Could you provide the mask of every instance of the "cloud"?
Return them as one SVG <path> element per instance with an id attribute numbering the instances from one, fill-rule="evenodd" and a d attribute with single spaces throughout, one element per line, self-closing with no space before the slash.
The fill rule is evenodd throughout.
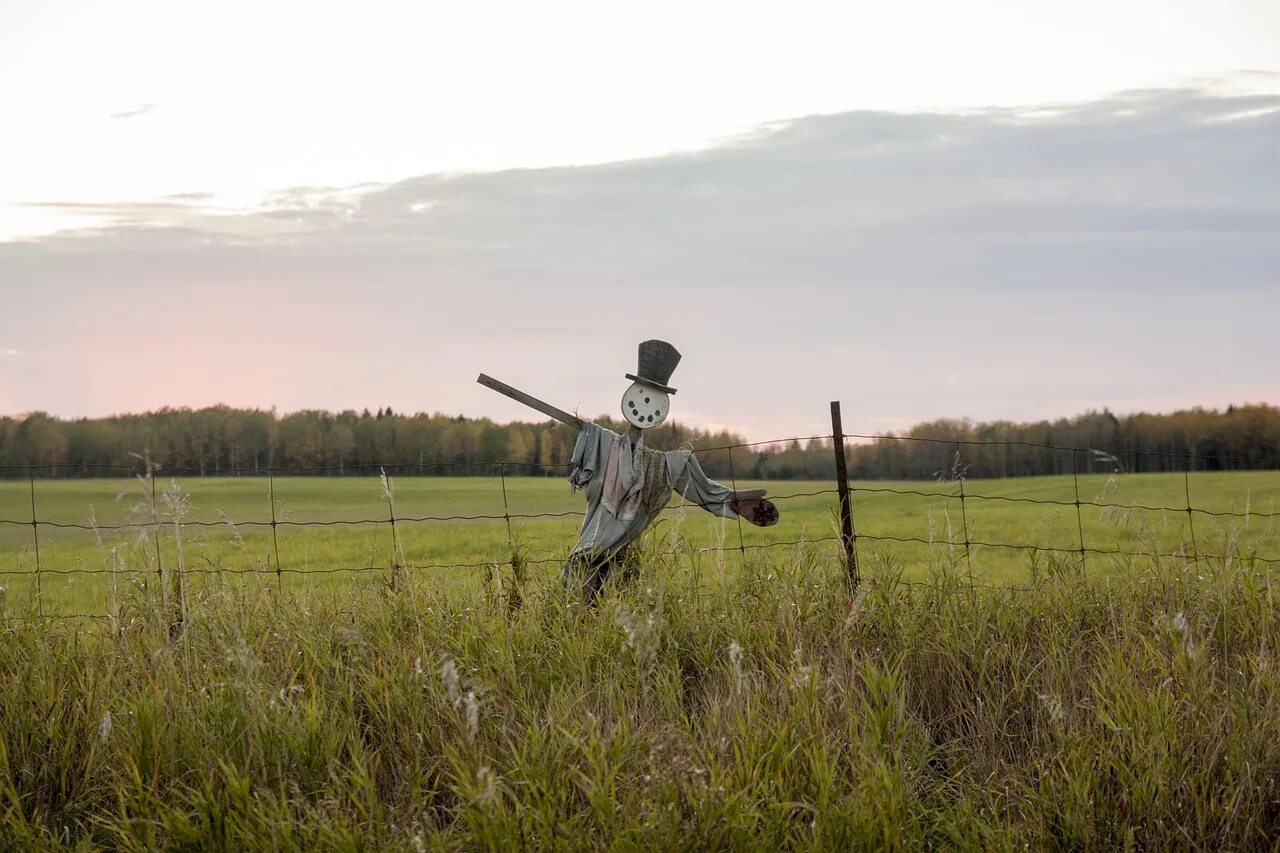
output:
<path id="1" fill-rule="evenodd" d="M 167 200 L 186 202 L 196 202 L 207 201 L 212 199 L 216 196 L 211 193 L 203 192 L 180 192 L 166 195 L 162 197 Z"/>
<path id="2" fill-rule="evenodd" d="M 62 210 L 70 213 L 99 215 L 108 217 L 129 218 L 141 212 L 154 213 L 173 212 L 191 209 L 190 205 L 170 201 L 162 202 L 136 202 L 132 201 L 110 202 L 73 202 L 51 201 L 20 202 L 18 206 L 51 210 Z"/>
<path id="3" fill-rule="evenodd" d="M 1220 96 L 1184 89 L 1125 92 L 1094 102 L 950 114 L 854 112 L 777 122 L 708 150 L 592 166 L 422 176 L 379 187 L 299 187 L 275 193 L 257 210 L 241 214 L 193 209 L 180 194 L 160 203 L 44 204 L 104 217 L 107 226 L 34 241 L 45 252 L 140 248 L 181 253 L 195 233 L 215 245 L 256 246 L 276 265 L 307 264 L 311 255 L 376 250 L 390 263 L 402 254 L 473 277 L 592 281 L 602 274 L 690 280 L 842 282 L 852 277 L 924 286 L 952 283 L 1021 286 L 1026 263 L 1039 263 L 1050 280 L 1089 279 L 1101 285 L 1122 267 L 1127 288 L 1187 279 L 1186 259 L 1194 254 L 1197 275 L 1219 260 L 1241 275 L 1234 285 L 1270 283 L 1271 242 L 1280 213 L 1274 166 L 1280 95 Z"/>
<path id="4" fill-rule="evenodd" d="M 140 116 L 151 112 L 158 106 L 153 103 L 142 104 L 110 115 L 110 119 L 125 119 Z"/>
<path id="5" fill-rule="evenodd" d="M 580 352 L 633 354 L 635 336 L 670 336 L 686 352 L 684 384 L 700 389 L 697 408 L 726 423 L 749 425 L 756 439 L 785 433 L 789 411 L 805 411 L 801 424 L 844 389 L 846 405 L 880 424 L 948 414 L 1025 417 L 1148 397 L 1225 404 L 1233 387 L 1280 391 L 1268 366 L 1280 361 L 1280 344 L 1266 323 L 1280 311 L 1280 188 L 1275 152 L 1280 133 L 1280 96 L 1175 89 L 1123 92 L 1097 101 L 951 113 L 846 112 L 776 122 L 704 150 L 599 165 L 418 176 L 382 186 L 286 188 L 249 212 L 212 211 L 176 202 L 84 204 L 106 220 L 102 226 L 0 245 L 0 278 L 33 295 L 61 285 L 67 293 L 126 293 L 129 304 L 163 304 L 183 313 L 188 292 L 226 293 L 211 305 L 257 305 L 266 291 L 287 292 L 285 318 L 308 310 L 294 342 L 324 338 L 316 373 L 353 374 L 368 356 L 354 322 L 377 326 L 381 362 L 399 365 L 385 376 L 351 379 L 361 395 L 386 382 L 381 405 L 402 387 L 437 396 L 441 410 L 485 413 L 489 398 L 469 388 L 475 363 L 543 366 L 566 399 L 591 412 L 612 410 L 615 401 L 590 396 L 599 379 Z M 255 310 L 226 315 L 209 335 L 228 334 L 270 317 Z M 768 411 L 734 388 L 768 388 Z M 317 380 L 313 395 L 338 394 L 342 383 Z M 202 307 L 180 316 L 222 316 Z"/>

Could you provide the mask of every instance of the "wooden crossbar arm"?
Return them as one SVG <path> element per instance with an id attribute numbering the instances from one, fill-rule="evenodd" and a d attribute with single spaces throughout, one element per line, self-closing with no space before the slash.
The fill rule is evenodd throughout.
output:
<path id="1" fill-rule="evenodd" d="M 575 429 L 581 429 L 584 423 L 582 419 L 551 405 L 485 374 L 481 373 L 476 382 L 534 409 L 562 423 Z"/>

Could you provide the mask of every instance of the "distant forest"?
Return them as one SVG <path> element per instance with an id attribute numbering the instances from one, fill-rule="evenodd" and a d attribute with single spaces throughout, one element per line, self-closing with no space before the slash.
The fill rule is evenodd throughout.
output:
<path id="1" fill-rule="evenodd" d="M 508 475 L 563 476 L 577 434 L 553 422 L 497 424 L 489 420 L 420 413 L 303 411 L 289 414 L 217 406 L 198 410 L 184 408 L 92 419 L 62 420 L 42 413 L 0 418 L 0 477 L 23 478 L 31 471 L 42 477 L 118 475 L 150 458 L 164 473 L 194 475 L 265 474 L 269 468 L 278 472 L 336 476 L 375 473 L 380 466 L 395 474 L 492 476 L 503 462 Z M 1145 472 L 1276 468 L 1280 455 L 1280 408 L 1265 404 L 1247 404 L 1220 411 L 1199 408 L 1167 414 L 1114 415 L 1106 410 L 1058 420 L 1023 423 L 941 419 L 921 424 L 898 436 L 851 440 L 846 450 L 854 479 L 934 479 L 962 475 L 971 478 L 1114 471 Z M 831 439 L 786 442 L 765 446 L 718 449 L 744 443 L 742 436 L 669 424 L 651 432 L 646 441 L 660 450 L 692 445 L 709 474 L 720 479 L 831 479 L 835 474 Z M 620 432 L 626 424 L 602 418 L 600 422 Z"/>

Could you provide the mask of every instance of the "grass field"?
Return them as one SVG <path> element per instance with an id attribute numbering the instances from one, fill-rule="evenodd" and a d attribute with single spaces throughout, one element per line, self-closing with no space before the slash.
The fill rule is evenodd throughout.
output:
<path id="1" fill-rule="evenodd" d="M 504 514 L 503 482 L 497 478 L 399 478 L 393 484 L 401 558 L 396 560 L 387 502 L 378 478 L 277 478 L 274 484 L 278 539 L 273 543 L 268 482 L 261 478 L 191 478 L 172 480 L 159 476 L 154 505 L 147 484 L 128 480 L 36 480 L 36 512 L 42 523 L 109 526 L 135 520 L 143 525 L 126 531 L 90 530 L 43 525 L 39 529 L 42 604 L 46 613 L 100 613 L 138 597 L 156 573 L 157 546 L 164 568 L 184 567 L 189 589 L 215 584 L 273 584 L 284 590 L 328 590 L 366 581 L 386 582 L 393 563 L 432 567 L 410 569 L 427 584 L 472 593 L 491 581 L 494 572 L 483 564 L 508 562 L 512 549 Z M 889 561 L 908 578 L 921 578 L 938 550 L 956 556 L 966 536 L 975 543 L 963 568 L 977 579 L 998 583 L 1028 582 L 1039 559 L 1021 546 L 1076 549 L 1081 535 L 1074 507 L 1016 500 L 1075 502 L 1077 484 L 1070 476 L 968 481 L 963 513 L 956 483 L 856 483 L 853 501 L 862 562 Z M 1197 509 L 1239 514 L 1228 518 L 1195 513 L 1195 547 L 1201 553 L 1280 557 L 1276 520 L 1280 473 L 1242 472 L 1159 475 L 1082 476 L 1078 483 L 1084 539 L 1090 549 L 1174 553 L 1192 549 L 1186 491 Z M 768 487 L 782 512 L 780 524 L 766 530 L 721 520 L 692 507 L 673 505 L 654 529 L 649 548 L 676 557 L 679 566 L 711 584 L 765 554 L 800 550 L 813 559 L 836 558 L 833 484 L 786 481 L 739 485 Z M 554 574 L 576 535 L 578 516 L 583 500 L 560 478 L 507 478 L 506 501 L 512 515 L 553 516 L 513 520 L 512 533 L 534 579 Z M 31 492 L 27 482 L 0 482 L 0 519 L 21 522 L 0 524 L 0 567 L 6 613 L 28 612 L 33 605 L 36 561 L 31 524 Z M 1132 571 L 1132 558 L 1088 552 L 1087 567 L 1099 574 Z M 872 537 L 921 538 L 935 545 L 878 540 Z M 1165 507 L 1170 510 L 1120 508 L 1093 504 Z M 402 520 L 492 515 L 486 519 Z M 326 571 L 347 568 L 378 569 L 351 574 Z M 774 543 L 802 543 L 775 549 L 756 548 Z M 175 532 L 174 507 L 183 523 Z M 81 568 L 104 573 L 64 573 Z"/>
<path id="2" fill-rule="evenodd" d="M 854 850 L 1273 849 L 1280 840 L 1280 615 L 1269 576 L 1256 566 L 1162 558 L 1104 580 L 1069 559 L 1044 561 L 1038 583 L 1029 588 L 971 586 L 945 550 L 936 550 L 919 584 L 902 584 L 878 561 L 851 602 L 837 564 L 773 550 L 706 590 L 660 559 L 641 566 L 635 582 L 609 587 L 598 608 L 583 610 L 555 584 L 530 583 L 517 607 L 509 590 L 461 597 L 426 577 L 278 597 L 271 587 L 212 586 L 193 591 L 181 631 L 158 610 L 136 609 L 111 622 L 13 622 L 0 640 L 0 847 L 15 849 L 221 850 L 796 849 Z"/>
<path id="3" fill-rule="evenodd" d="M 282 567 L 309 571 L 371 565 L 371 573 L 276 574 L 270 528 L 243 524 L 272 517 L 264 479 L 158 481 L 156 532 L 149 487 L 121 481 L 37 481 L 38 516 L 61 524 L 149 522 L 121 537 L 62 527 L 39 528 L 45 612 L 110 612 L 103 620 L 29 620 L 34 562 L 30 525 L 0 525 L 0 556 L 11 571 L 0 651 L 0 847 L 8 849 L 415 850 L 513 849 L 1274 849 L 1280 840 L 1280 626 L 1270 565 L 1250 555 L 1277 556 L 1274 473 L 1192 476 L 1192 503 L 1233 517 L 1194 516 L 1198 555 L 1135 558 L 975 547 L 966 560 L 957 484 L 858 484 L 854 509 L 863 535 L 929 539 L 934 545 L 862 539 L 863 584 L 851 600 L 837 555 L 830 494 L 780 498 L 781 524 L 742 530 L 743 544 L 800 543 L 738 551 L 738 528 L 695 509 L 670 511 L 647 543 L 636 576 L 608 586 L 598 607 L 584 610 L 552 577 L 577 528 L 573 516 L 521 520 L 516 549 L 536 561 L 518 584 L 504 518 L 398 523 L 404 559 L 393 560 L 387 501 L 377 480 L 276 480 L 276 518 L 288 521 L 369 520 L 369 524 L 280 528 Z M 972 540 L 1072 548 L 1079 542 L 1071 478 L 967 482 L 964 516 Z M 1191 550 L 1187 512 L 1082 506 L 1086 541 L 1096 549 Z M 502 514 L 500 480 L 404 478 L 394 484 L 397 517 Z M 1081 500 L 1174 508 L 1187 505 L 1180 475 L 1081 479 Z M 562 480 L 512 479 L 505 484 L 512 513 L 570 513 L 581 505 Z M 31 517 L 27 484 L 0 487 L 0 519 Z M 472 568 L 405 570 L 391 586 L 391 563 L 480 563 Z M 776 496 L 828 490 L 829 483 L 767 483 Z M 170 592 L 177 565 L 186 568 L 181 597 Z M 1068 507 L 991 499 L 1068 500 Z M 105 574 L 58 574 L 72 568 L 112 569 Z M 167 583 L 155 574 L 157 536 Z"/>

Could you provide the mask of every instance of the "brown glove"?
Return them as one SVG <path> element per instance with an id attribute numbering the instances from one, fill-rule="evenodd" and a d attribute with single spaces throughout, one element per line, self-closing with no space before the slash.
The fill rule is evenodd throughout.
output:
<path id="1" fill-rule="evenodd" d="M 730 505 L 739 516 L 756 526 L 764 527 L 776 524 L 779 519 L 779 512 L 773 503 L 760 497 L 739 497 L 731 501 Z M 753 490 L 749 492 L 740 492 L 739 494 L 763 495 L 765 490 Z"/>

